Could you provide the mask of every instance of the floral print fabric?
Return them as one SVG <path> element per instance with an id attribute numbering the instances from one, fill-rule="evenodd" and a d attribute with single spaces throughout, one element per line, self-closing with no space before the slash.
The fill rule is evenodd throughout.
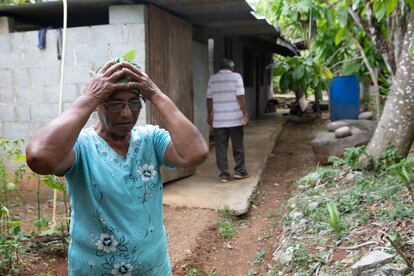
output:
<path id="1" fill-rule="evenodd" d="M 68 255 L 68 270 L 70 275 L 170 275 L 171 271 L 167 248 L 167 240 L 162 218 L 162 183 L 159 169 L 164 163 L 164 154 L 171 140 L 168 132 L 156 126 L 133 127 L 128 153 L 125 157 L 119 155 L 91 128 L 83 130 L 79 136 L 74 148 L 75 154 L 75 161 L 72 167 L 65 175 L 72 208 L 70 233 L 72 238 Z"/>

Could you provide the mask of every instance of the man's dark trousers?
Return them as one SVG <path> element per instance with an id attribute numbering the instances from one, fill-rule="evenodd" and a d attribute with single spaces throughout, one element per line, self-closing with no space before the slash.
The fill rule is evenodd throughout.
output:
<path id="1" fill-rule="evenodd" d="M 243 126 L 236 126 L 238 127 L 220 128 L 213 128 L 213 132 L 214 136 L 216 151 L 216 160 L 217 166 L 220 172 L 220 177 L 230 177 L 228 166 L 227 154 L 229 137 L 232 143 L 233 155 L 236 165 L 234 169 L 236 174 L 243 175 L 248 175 L 245 166 L 245 159 L 243 138 L 244 134 Z"/>

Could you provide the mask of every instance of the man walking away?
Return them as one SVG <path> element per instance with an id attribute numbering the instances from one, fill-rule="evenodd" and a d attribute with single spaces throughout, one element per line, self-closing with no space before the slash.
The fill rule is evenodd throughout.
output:
<path id="1" fill-rule="evenodd" d="M 220 63 L 220 71 L 210 77 L 208 84 L 207 97 L 208 119 L 208 124 L 213 127 L 214 137 L 216 148 L 216 162 L 220 173 L 219 175 L 220 181 L 224 183 L 230 181 L 230 175 L 228 167 L 227 156 L 228 142 L 230 137 L 232 143 L 233 155 L 236 164 L 234 176 L 235 179 L 242 179 L 248 177 L 248 173 L 245 166 L 245 159 L 243 139 L 244 133 L 243 127 L 248 125 L 249 120 L 244 96 L 245 92 L 242 78 L 240 74 L 233 72 L 234 68 L 234 61 L 227 59 L 222 59 Z"/>

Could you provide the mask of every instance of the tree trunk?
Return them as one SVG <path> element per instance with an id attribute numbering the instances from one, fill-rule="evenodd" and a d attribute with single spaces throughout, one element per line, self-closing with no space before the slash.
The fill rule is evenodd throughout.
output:
<path id="1" fill-rule="evenodd" d="M 404 35 L 403 39 L 399 45 L 403 46 L 396 73 L 393 79 L 392 87 L 385 104 L 383 112 L 373 136 L 368 146 L 367 154 L 377 160 L 386 149 L 388 144 L 393 144 L 396 150 L 403 156 L 407 156 L 414 139 L 414 59 L 409 50 L 413 30 L 414 16 L 413 12 L 409 15 L 407 32 Z"/>

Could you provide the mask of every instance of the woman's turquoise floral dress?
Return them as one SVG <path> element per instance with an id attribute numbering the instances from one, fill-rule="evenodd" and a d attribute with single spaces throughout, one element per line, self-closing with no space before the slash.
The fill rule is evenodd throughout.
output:
<path id="1" fill-rule="evenodd" d="M 143 127 L 135 127 L 131 132 L 131 137 L 127 157 L 120 156 L 91 128 L 86 129 L 81 132 L 74 147 L 75 155 L 75 162 L 65 176 L 70 197 L 70 201 L 72 210 L 70 231 L 71 239 L 68 256 L 68 264 L 69 275 L 155 275 L 160 276 L 172 274 L 168 255 L 166 234 L 163 223 L 162 202 L 162 185 L 159 168 L 164 164 L 164 154 L 171 140 L 169 133 L 157 126 L 148 125 Z"/>

